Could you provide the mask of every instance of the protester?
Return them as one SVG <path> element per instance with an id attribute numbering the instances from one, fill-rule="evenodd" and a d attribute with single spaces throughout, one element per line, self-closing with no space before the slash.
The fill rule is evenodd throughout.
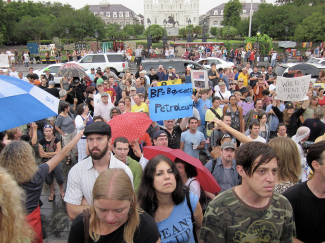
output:
<path id="1" fill-rule="evenodd" d="M 208 98 L 207 100 L 208 94 L 208 90 L 205 89 L 201 90 L 198 87 L 195 97 L 194 101 L 197 109 L 199 112 L 201 120 L 201 124 L 198 130 L 204 134 L 206 134 L 205 129 L 206 131 L 205 115 L 207 110 L 212 107 L 212 103 Z M 201 92 L 201 97 L 199 100 L 199 96 Z"/>
<path id="2" fill-rule="evenodd" d="M 313 142 L 317 139 L 316 138 L 325 133 L 325 125 L 321 120 L 324 116 L 325 113 L 323 108 L 321 107 L 317 107 L 315 110 L 314 114 L 314 118 L 307 118 L 301 126 L 304 126 L 309 128 L 310 129 L 310 133 L 309 137 L 307 141 Z"/>
<path id="3" fill-rule="evenodd" d="M 105 121 L 106 122 L 110 120 L 110 115 L 109 115 L 111 110 L 114 106 L 114 104 L 110 102 L 108 102 L 109 98 L 109 97 L 108 93 L 104 92 L 101 95 L 101 102 L 96 104 L 94 108 L 94 116 L 98 116 L 99 115 L 103 117 Z"/>
<path id="4" fill-rule="evenodd" d="M 239 131 L 243 131 L 243 126 L 242 128 L 243 123 L 241 122 L 243 118 L 243 111 L 242 107 L 237 105 L 236 98 L 233 94 L 229 98 L 229 104 L 226 104 L 223 108 L 223 112 L 224 116 L 226 114 L 230 116 L 231 116 L 231 127 Z"/>
<path id="5" fill-rule="evenodd" d="M 277 154 L 279 156 L 278 163 L 278 170 L 275 185 L 274 191 L 278 193 L 282 193 L 292 186 L 298 183 L 299 177 L 301 173 L 300 157 L 296 143 L 289 138 L 279 137 L 270 140 L 268 144 Z"/>
<path id="6" fill-rule="evenodd" d="M 266 107 L 266 111 L 268 115 L 268 120 L 270 128 L 270 133 L 272 137 L 276 135 L 278 126 L 279 124 L 279 120 L 277 116 L 275 114 L 272 108 L 273 104 L 272 104 L 271 104 Z M 274 106 L 275 105 L 279 110 L 279 111 L 283 112 L 284 108 L 285 110 L 285 105 L 279 100 L 275 100 Z M 273 103 L 273 101 L 271 102 Z"/>
<path id="7" fill-rule="evenodd" d="M 128 175 L 133 184 L 133 176 L 129 167 L 114 157 L 108 149 L 108 147 L 111 142 L 111 127 L 106 123 L 98 121 L 86 126 L 84 132 L 84 134 L 87 138 L 88 151 L 90 156 L 84 159 L 84 160 L 73 166 L 69 172 L 66 193 L 64 200 L 67 206 L 67 212 L 70 219 L 73 220 L 85 209 L 93 202 L 92 195 L 92 190 L 96 179 L 100 173 L 108 169 L 115 168 L 122 168 Z"/>
<path id="8" fill-rule="evenodd" d="M 61 161 L 73 147 L 75 147 L 82 134 L 81 132 L 74 137 L 72 141 L 65 146 L 59 153 L 48 161 L 38 166 L 36 165 L 33 148 L 26 142 L 20 141 L 14 141 L 7 145 L 0 154 L 0 166 L 6 169 L 13 177 L 24 191 L 26 196 L 25 206 L 27 215 L 26 219 L 35 232 L 35 241 L 32 242 L 43 243 L 41 220 L 39 202 L 44 182 L 46 177 Z"/>
<path id="9" fill-rule="evenodd" d="M 92 192 L 92 197 L 91 206 L 89 211 L 83 211 L 83 214 L 78 215 L 72 224 L 68 241 L 69 243 L 82 242 L 118 242 L 133 243 L 160 242 L 160 236 L 156 225 L 154 219 L 137 207 L 136 193 L 133 190 L 132 185 L 127 174 L 121 169 L 109 169 L 101 173 L 96 180 Z M 89 222 L 86 223 L 84 217 Z"/>
<path id="10" fill-rule="evenodd" d="M 2 242 L 9 242 L 22 243 L 31 242 L 34 238 L 34 232 L 28 224 L 25 218 L 25 210 L 23 206 L 23 195 L 24 193 L 12 176 L 4 169 L 0 167 L 0 203 L 1 207 L 0 214 L 0 238 Z"/>
<path id="11" fill-rule="evenodd" d="M 188 118 L 183 118 L 180 124 L 181 125 L 175 125 L 175 120 L 173 119 L 168 120 L 164 120 L 164 127 L 160 127 L 160 130 L 162 130 L 166 132 L 168 137 L 168 147 L 174 149 L 180 149 L 181 140 L 181 136 L 182 132 L 186 130 L 186 126 L 188 122 Z"/>
<path id="12" fill-rule="evenodd" d="M 189 242 L 195 242 L 194 234 L 199 235 L 203 217 L 201 207 L 197 197 L 194 193 L 184 191 L 182 181 L 174 163 L 168 158 L 162 155 L 158 155 L 149 161 L 143 173 L 139 191 L 138 201 L 141 208 L 155 219 L 161 236 L 161 242 L 166 243 L 172 241 L 176 241 L 179 239 L 188 239 Z"/>
<path id="13" fill-rule="evenodd" d="M 220 77 L 220 76 L 216 68 L 216 63 L 211 63 L 211 68 L 208 72 L 208 77 L 210 81 L 212 81 L 213 86 L 214 88 L 217 84 L 218 86 L 218 81 Z"/>
<path id="14" fill-rule="evenodd" d="M 134 97 L 133 95 L 133 100 L 134 98 L 135 105 L 132 106 L 131 111 L 132 112 L 138 112 L 149 113 L 149 111 L 148 107 L 146 103 L 142 103 L 139 97 L 139 95 L 135 95 Z"/>
<path id="15" fill-rule="evenodd" d="M 262 112 L 262 100 L 260 99 L 258 99 L 254 101 L 254 109 L 249 110 L 246 114 L 242 121 L 242 127 L 246 129 L 244 130 L 247 131 L 249 127 L 250 124 L 254 122 L 259 122 L 258 119 L 258 114 L 261 110 Z"/>
<path id="16" fill-rule="evenodd" d="M 324 216 L 325 212 L 324 187 L 325 189 L 324 162 L 325 141 L 321 141 L 311 146 L 307 154 L 307 162 L 313 173 L 312 179 L 302 183 L 292 186 L 282 194 L 290 201 L 292 206 L 294 215 L 294 219 L 297 235 L 293 237 L 293 242 L 325 242 L 325 237 L 323 225 L 325 224 L 325 220 Z"/>
<path id="17" fill-rule="evenodd" d="M 110 111 L 110 119 L 111 119 L 116 116 L 120 115 L 121 113 L 120 109 L 117 107 L 113 107 Z"/>
<path id="18" fill-rule="evenodd" d="M 218 107 L 220 106 L 221 98 L 219 97 L 213 97 L 212 100 L 212 107 L 207 110 L 205 115 L 205 119 L 207 126 L 206 125 L 207 136 L 210 137 L 215 127 L 214 123 L 211 123 L 212 120 L 216 117 L 219 119 L 221 119 L 222 115 L 222 110 Z M 211 125 L 209 124 L 213 124 L 213 126 Z"/>
<path id="19" fill-rule="evenodd" d="M 20 140 L 22 135 L 23 135 L 21 129 L 19 127 L 15 127 L 15 128 L 8 129 L 6 132 L 8 140 L 12 141 L 16 141 L 14 140 L 18 141 Z"/>
<path id="20" fill-rule="evenodd" d="M 266 139 L 260 136 L 259 137 L 260 131 L 260 123 L 256 122 L 254 122 L 249 125 L 249 135 L 247 135 L 252 141 L 266 143 Z"/>
<path id="21" fill-rule="evenodd" d="M 241 185 L 235 187 L 217 196 L 209 205 L 204 216 L 203 223 L 200 234 L 200 238 L 205 242 L 234 242 L 234 238 L 238 241 L 247 241 L 249 236 L 249 241 L 258 242 L 267 238 L 269 242 L 291 242 L 293 236 L 295 237 L 295 229 L 292 208 L 288 200 L 283 196 L 274 192 L 276 174 L 278 167 L 277 163 L 278 157 L 274 150 L 262 143 L 258 142 L 248 143 L 240 147 L 236 156 L 237 170 L 242 179 Z M 246 223 L 242 223 L 244 219 L 249 219 Z M 227 220 L 231 218 L 231 221 Z"/>

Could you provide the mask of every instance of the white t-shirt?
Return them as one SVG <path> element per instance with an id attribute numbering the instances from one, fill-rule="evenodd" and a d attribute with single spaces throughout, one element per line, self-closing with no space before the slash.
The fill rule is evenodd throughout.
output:
<path id="1" fill-rule="evenodd" d="M 269 86 L 269 91 L 274 91 L 276 89 L 276 85 L 272 84 Z"/>
<path id="2" fill-rule="evenodd" d="M 19 78 L 18 73 L 17 71 L 13 72 L 10 72 L 10 77 Z"/>
<path id="3" fill-rule="evenodd" d="M 220 97 L 222 99 L 229 99 L 230 95 L 231 97 L 231 92 L 227 90 L 224 91 L 226 92 L 221 92 L 218 85 L 216 85 L 215 88 L 215 96 Z M 222 94 L 222 98 L 221 96 Z"/>
<path id="4" fill-rule="evenodd" d="M 255 139 L 253 139 L 249 136 L 251 135 L 246 136 L 248 137 L 253 141 L 259 142 L 266 143 L 266 141 L 263 137 L 259 136 Z"/>
<path id="5" fill-rule="evenodd" d="M 97 93 L 98 94 L 94 95 L 93 99 L 94 107 L 97 106 L 95 105 L 101 102 L 101 94 Z M 108 103 L 113 103 L 111 101 L 111 97 L 109 93 L 108 95 Z"/>
<path id="6" fill-rule="evenodd" d="M 29 62 L 30 61 L 29 56 L 26 52 L 23 56 L 24 56 L 24 60 L 25 62 Z"/>
<path id="7" fill-rule="evenodd" d="M 186 184 L 184 185 L 186 186 L 190 185 L 189 191 L 193 193 L 198 196 L 199 199 L 200 197 L 200 184 L 196 178 L 189 178 Z"/>
<path id="8" fill-rule="evenodd" d="M 199 112 L 197 109 L 198 108 L 193 107 L 193 117 L 198 118 L 196 119 L 201 120 Z"/>
<path id="9" fill-rule="evenodd" d="M 277 55 L 277 53 L 275 52 L 272 53 L 272 58 L 270 59 L 274 59 L 272 60 L 276 59 Z"/>

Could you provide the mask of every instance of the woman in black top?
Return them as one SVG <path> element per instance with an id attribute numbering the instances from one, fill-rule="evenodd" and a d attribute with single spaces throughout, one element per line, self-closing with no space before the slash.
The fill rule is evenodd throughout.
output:
<path id="1" fill-rule="evenodd" d="M 85 237 L 87 237 L 90 243 L 94 242 L 135 243 L 156 243 L 160 242 L 160 235 L 154 219 L 141 209 L 137 207 L 137 199 L 130 180 L 125 171 L 121 169 L 109 169 L 101 173 L 96 180 L 92 191 L 93 201 L 88 214 L 88 209 L 83 211 L 85 215 L 81 214 L 75 218 L 72 224 L 69 236 L 68 243 L 85 242 Z M 89 227 L 85 231 L 84 217 L 89 220 Z"/>

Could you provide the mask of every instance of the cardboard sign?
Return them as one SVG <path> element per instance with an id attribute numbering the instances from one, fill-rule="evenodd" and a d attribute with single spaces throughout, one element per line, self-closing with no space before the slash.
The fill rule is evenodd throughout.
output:
<path id="1" fill-rule="evenodd" d="M 6 67 L 4 68 L 9 67 L 10 67 L 9 64 L 8 54 L 0 54 L 0 67 Z"/>
<path id="2" fill-rule="evenodd" d="M 157 86 L 161 86 L 172 85 L 176 85 L 181 84 L 181 79 L 173 79 L 175 80 L 171 80 L 165 81 L 157 82 Z"/>
<path id="3" fill-rule="evenodd" d="M 284 101 L 299 101 L 308 99 L 307 94 L 309 87 L 309 86 L 311 79 L 311 74 L 306 76 L 290 78 L 280 77 L 277 78 L 276 91 L 276 99 Z"/>
<path id="4" fill-rule="evenodd" d="M 199 88 L 202 89 L 207 89 L 209 88 L 208 81 L 208 74 L 206 70 L 191 70 L 191 80 L 193 85 L 193 89 Z"/>
<path id="5" fill-rule="evenodd" d="M 178 85 L 170 85 L 157 87 L 153 87 L 149 88 L 148 93 L 148 97 L 150 101 L 149 109 L 150 113 L 150 117 L 152 121 L 157 121 L 173 119 L 188 117 L 193 116 L 193 102 L 191 96 L 193 91 L 192 84 L 182 84 Z"/>

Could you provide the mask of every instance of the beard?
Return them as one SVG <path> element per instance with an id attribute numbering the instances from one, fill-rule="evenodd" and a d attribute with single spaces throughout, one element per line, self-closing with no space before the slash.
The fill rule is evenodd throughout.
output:
<path id="1" fill-rule="evenodd" d="M 90 157 L 91 155 L 92 159 L 97 160 L 99 160 L 103 158 L 106 154 L 108 150 L 108 141 L 107 144 L 101 152 L 99 149 L 96 149 L 90 150 L 88 146 Z M 98 150 L 101 153 L 97 154 L 99 153 L 93 153 L 94 150 Z"/>

